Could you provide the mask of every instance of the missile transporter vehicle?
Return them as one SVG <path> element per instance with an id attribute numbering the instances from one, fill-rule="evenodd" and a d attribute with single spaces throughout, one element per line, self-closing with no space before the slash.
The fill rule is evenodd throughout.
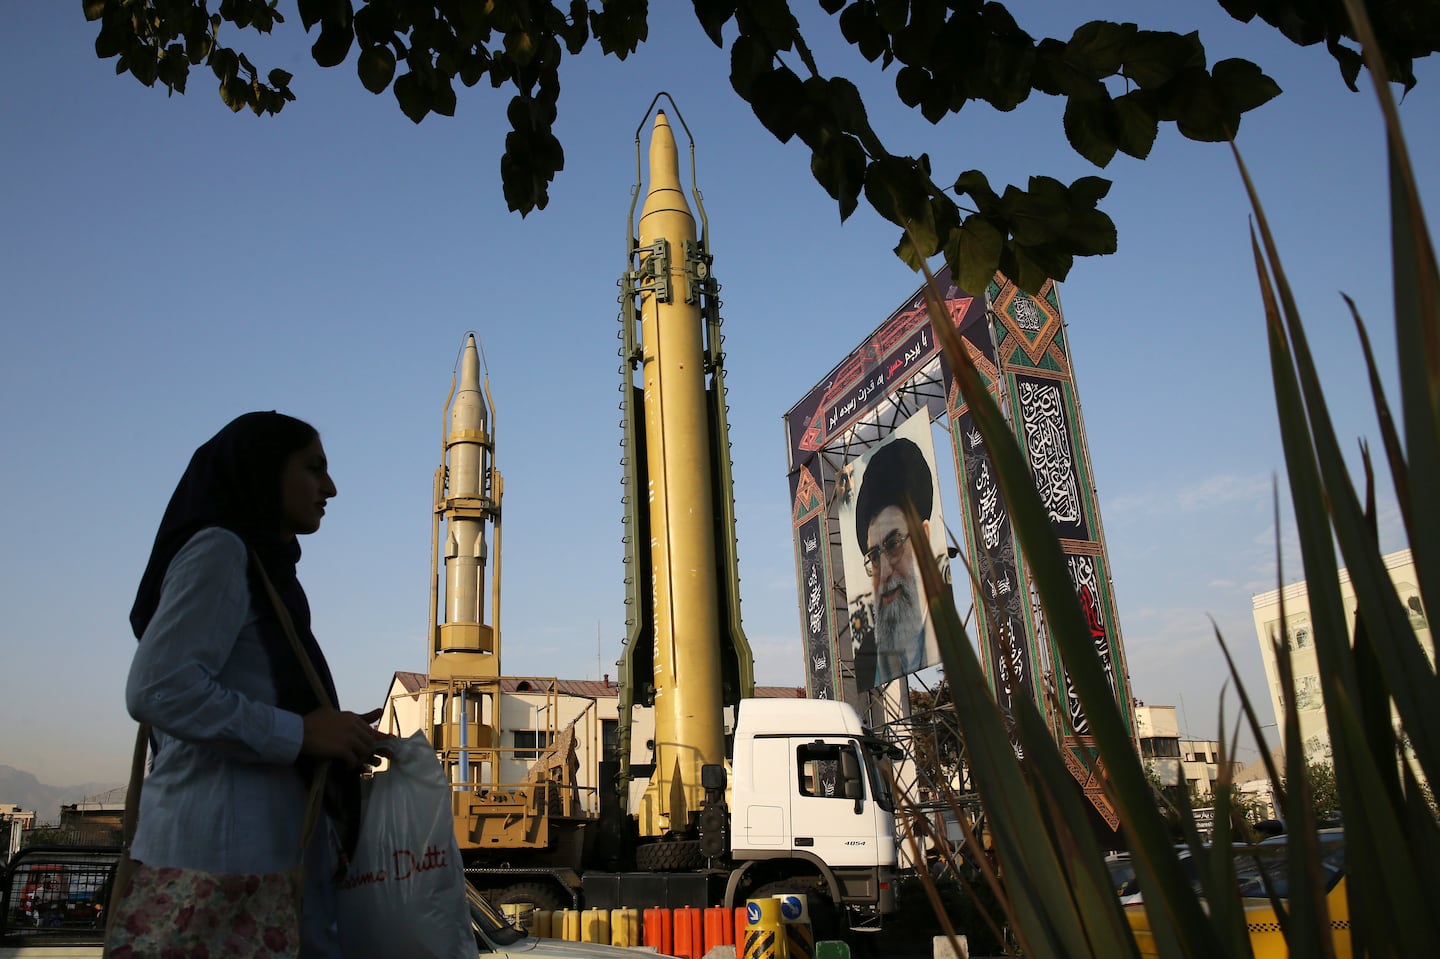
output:
<path id="1" fill-rule="evenodd" d="M 889 789 L 889 748 L 866 732 L 852 706 L 836 701 L 754 698 L 753 663 L 741 625 L 719 302 L 701 194 L 691 188 L 703 227 L 699 230 L 681 186 L 676 136 L 664 111 L 655 111 L 648 150 L 649 184 L 636 228 L 635 209 L 641 186 L 640 126 L 636 134 L 636 181 L 628 217 L 629 265 L 621 281 L 620 385 L 624 454 L 624 554 L 628 632 L 619 664 L 618 743 L 593 773 L 596 803 L 581 805 L 573 725 L 535 740 L 539 757 L 519 784 L 498 781 L 505 723 L 498 623 L 501 477 L 494 465 L 493 403 L 481 381 L 473 336 L 463 351 L 458 392 L 453 390 L 444 461 L 436 476 L 430 670 L 421 712 L 452 782 L 457 837 L 471 882 L 496 904 L 531 903 L 539 909 L 742 906 L 746 899 L 781 892 L 806 892 L 817 937 L 877 926 L 894 907 L 895 809 Z M 633 716 L 640 709 L 652 710 L 654 738 L 633 743 Z M 487 578 L 493 599 L 488 614 L 484 602 Z"/>

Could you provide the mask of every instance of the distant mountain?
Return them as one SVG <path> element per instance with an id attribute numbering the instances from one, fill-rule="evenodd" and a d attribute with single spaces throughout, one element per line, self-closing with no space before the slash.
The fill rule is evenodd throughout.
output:
<path id="1" fill-rule="evenodd" d="M 89 783 L 65 787 L 60 787 L 43 784 L 31 773 L 5 765 L 0 765 L 0 803 L 14 804 L 23 810 L 32 810 L 36 812 L 38 821 L 42 823 L 54 823 L 60 820 L 60 806 L 99 797 L 114 790 L 120 789 L 123 798 L 123 784 L 109 783 Z"/>

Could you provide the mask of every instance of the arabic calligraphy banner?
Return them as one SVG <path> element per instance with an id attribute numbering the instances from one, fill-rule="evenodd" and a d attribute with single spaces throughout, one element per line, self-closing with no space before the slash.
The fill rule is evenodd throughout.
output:
<path id="1" fill-rule="evenodd" d="M 794 474 L 791 495 L 793 526 L 795 530 L 795 568 L 799 573 L 799 595 L 801 599 L 801 621 L 805 636 L 805 694 L 813 700 L 833 700 L 841 697 L 837 677 L 838 665 L 829 609 L 829 577 L 827 569 L 824 498 L 819 492 L 819 484 L 809 470 L 802 468 Z"/>

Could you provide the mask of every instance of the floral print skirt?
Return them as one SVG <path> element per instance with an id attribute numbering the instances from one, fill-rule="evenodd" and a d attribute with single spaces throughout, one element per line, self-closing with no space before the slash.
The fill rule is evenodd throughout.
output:
<path id="1" fill-rule="evenodd" d="M 137 863 L 107 921 L 104 955 L 109 959 L 207 959 L 299 957 L 300 939 L 297 871 L 263 874 L 223 874 L 168 867 L 154 867 Z"/>

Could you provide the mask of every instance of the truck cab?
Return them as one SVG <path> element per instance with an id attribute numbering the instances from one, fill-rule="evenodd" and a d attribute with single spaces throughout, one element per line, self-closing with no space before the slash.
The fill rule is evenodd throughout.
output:
<path id="1" fill-rule="evenodd" d="M 895 809 L 887 766 L 891 747 L 871 736 L 849 704 L 822 700 L 750 700 L 741 702 L 732 751 L 733 784 L 731 797 L 732 861 L 737 866 L 735 883 L 765 875 L 772 883 L 812 876 L 824 882 L 835 901 L 845 906 L 854 925 L 863 926 L 894 910 L 893 879 L 897 864 Z"/>

